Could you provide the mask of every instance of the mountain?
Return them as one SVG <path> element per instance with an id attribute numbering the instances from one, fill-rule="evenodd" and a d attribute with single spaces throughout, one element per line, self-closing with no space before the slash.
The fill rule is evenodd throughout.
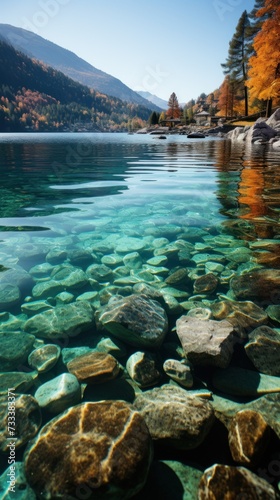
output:
<path id="1" fill-rule="evenodd" d="M 140 128 L 145 125 L 144 121 L 148 120 L 151 110 L 139 105 L 122 101 L 114 97 L 109 97 L 91 89 L 71 79 L 61 72 L 36 60 L 31 59 L 0 39 L 0 132 L 15 131 L 54 131 L 67 130 L 100 131 L 122 131 L 131 128 Z"/>
<path id="2" fill-rule="evenodd" d="M 131 103 L 138 104 L 146 107 L 151 110 L 160 111 L 158 107 L 145 99 L 124 84 L 118 79 L 94 67 L 84 60 L 72 52 L 57 45 L 29 31 L 6 24 L 0 24 L 0 36 L 16 48 L 31 58 L 35 58 L 52 67 L 62 72 L 71 78 L 95 90 Z"/>
<path id="3" fill-rule="evenodd" d="M 168 102 L 162 99 L 157 96 L 150 93 L 151 92 L 143 91 L 136 91 L 140 96 L 149 101 L 163 110 L 167 110 L 168 108 Z"/>

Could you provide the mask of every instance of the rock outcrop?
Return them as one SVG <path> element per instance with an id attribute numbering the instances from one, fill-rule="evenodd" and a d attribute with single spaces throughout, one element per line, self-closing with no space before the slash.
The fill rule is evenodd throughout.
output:
<path id="1" fill-rule="evenodd" d="M 227 138 L 228 138 L 234 141 L 242 142 L 247 141 L 251 143 L 261 144 L 264 143 L 271 142 L 273 148 L 278 149 L 280 148 L 280 107 L 267 120 L 263 118 L 258 118 L 255 123 L 252 127 L 248 126 L 244 127 L 237 127 L 231 131 L 227 133 Z"/>

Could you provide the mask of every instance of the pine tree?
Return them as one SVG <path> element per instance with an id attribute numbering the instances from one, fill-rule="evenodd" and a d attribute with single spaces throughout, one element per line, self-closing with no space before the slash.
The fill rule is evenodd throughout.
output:
<path id="1" fill-rule="evenodd" d="M 265 21 L 263 22 L 260 30 L 255 37 L 253 44 L 255 55 L 251 56 L 249 63 L 250 67 L 248 73 L 249 79 L 247 84 L 251 91 L 252 95 L 261 99 L 267 100 L 267 115 L 271 114 L 272 102 L 275 98 L 279 100 L 280 90 L 280 33 L 279 29 L 280 21 L 280 4 L 279 0 L 265 0 L 265 5 L 257 13 L 258 17 L 267 16 Z"/>
<path id="2" fill-rule="evenodd" d="M 229 75 L 232 82 L 237 83 L 243 88 L 244 98 L 244 112 L 247 117 L 248 113 L 248 90 L 245 84 L 247 77 L 247 67 L 250 49 L 249 36 L 250 21 L 246 9 L 241 16 L 237 25 L 235 33 L 231 41 L 230 40 L 228 55 L 226 62 L 222 66 L 224 69 L 224 74 Z"/>

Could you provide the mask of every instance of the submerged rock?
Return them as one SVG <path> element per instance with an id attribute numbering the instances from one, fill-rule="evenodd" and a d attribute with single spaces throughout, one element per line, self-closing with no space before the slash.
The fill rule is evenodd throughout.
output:
<path id="1" fill-rule="evenodd" d="M 41 425 L 41 413 L 39 405 L 35 398 L 30 395 L 23 395 L 15 394 L 15 399 L 13 403 L 10 399 L 11 406 L 9 407 L 10 413 L 8 414 L 7 394 L 0 396 L 0 450 L 5 453 L 10 451 L 9 445 L 11 439 L 15 441 L 15 447 L 19 448 L 27 443 L 32 438 L 36 435 Z M 12 424 L 12 421 L 8 421 L 8 417 L 13 415 L 11 411 L 14 411 L 15 423 L 15 428 Z M 11 430 L 14 434 L 7 433 L 9 425 L 11 425 Z"/>
<path id="2" fill-rule="evenodd" d="M 231 421 L 229 428 L 229 446 L 233 460 L 241 465 L 251 467 L 257 465 L 268 445 L 270 436 L 270 428 L 260 413 L 252 410 L 243 410 L 236 414 Z"/>
<path id="3" fill-rule="evenodd" d="M 271 301 L 274 293 L 280 288 L 280 270 L 270 269 L 261 269 L 253 272 L 245 273 L 240 276 L 235 276 L 230 283 L 231 289 L 237 299 L 243 299 L 265 301 Z"/>
<path id="4" fill-rule="evenodd" d="M 6 332 L 2 332 L 0 335 L 0 343 L 1 347 L 0 356 L 0 372 L 12 371 L 17 369 L 26 362 L 29 354 L 33 349 L 33 345 L 35 340 L 35 336 L 24 333 Z"/>
<path id="5" fill-rule="evenodd" d="M 237 467 L 219 464 L 216 464 L 211 467 L 206 469 L 200 481 L 198 498 L 199 500 L 220 499 L 234 500 L 241 499 L 250 499 L 255 500 L 259 499 L 266 500 L 276 500 L 277 497 L 274 488 L 266 481 L 244 467 Z"/>
<path id="6" fill-rule="evenodd" d="M 193 387 L 193 376 L 191 371 L 191 367 L 189 365 L 186 360 L 181 361 L 174 359 L 168 359 L 163 363 L 163 368 L 166 374 L 172 379 L 184 387 L 189 388 Z"/>
<path id="7" fill-rule="evenodd" d="M 31 352 L 28 358 L 28 362 L 31 367 L 36 370 L 40 373 L 44 373 L 52 369 L 55 365 L 60 357 L 61 351 L 60 347 L 56 345 L 52 344 L 47 344 L 37 348 Z"/>
<path id="8" fill-rule="evenodd" d="M 152 442 L 146 425 L 142 417 L 127 404 L 120 401 L 103 401 L 95 403 L 85 403 L 71 408 L 45 425 L 36 439 L 26 452 L 25 457 L 25 466 L 27 481 L 41 498 L 76 498 L 86 494 L 88 499 L 110 499 L 119 500 L 133 497 L 145 484 L 152 457 Z"/>
<path id="9" fill-rule="evenodd" d="M 97 352 L 90 352 L 74 358 L 74 359 L 67 363 L 67 367 L 68 371 L 77 377 L 80 382 L 91 384 L 96 384 L 106 382 L 116 378 L 120 370 L 120 366 L 116 359 L 111 355 L 107 353 Z"/>
<path id="10" fill-rule="evenodd" d="M 69 373 L 64 373 L 41 385 L 35 393 L 35 398 L 41 408 L 55 414 L 60 413 L 71 406 L 75 405 L 81 401 L 81 387 L 76 377 Z"/>
<path id="11" fill-rule="evenodd" d="M 177 320 L 176 325 L 177 334 L 184 350 L 186 357 L 195 365 L 210 365 L 224 368 L 228 366 L 232 357 L 233 349 L 236 339 L 234 332 L 233 326 L 227 321 L 202 320 L 188 316 L 183 316 Z"/>
<path id="12" fill-rule="evenodd" d="M 156 357 L 152 353 L 140 352 L 136 352 L 129 357 L 127 361 L 126 368 L 132 380 L 134 380 L 141 388 L 152 386 L 157 384 L 161 378 L 161 374 L 157 367 L 158 363 Z"/>
<path id="13" fill-rule="evenodd" d="M 94 327 L 94 322 L 92 307 L 87 303 L 82 301 L 61 306 L 58 306 L 52 309 L 39 314 L 27 320 L 24 326 L 24 330 L 40 338 L 55 339 L 65 336 L 73 337 Z"/>
<path id="14" fill-rule="evenodd" d="M 108 304 L 101 312 L 99 316 L 100 323 L 111 333 L 124 342 L 139 348 L 144 347 L 155 349 L 161 345 L 167 332 L 168 326 L 168 320 L 165 312 L 158 302 L 149 298 L 144 295 L 138 295 L 134 294 L 124 298 L 117 298 L 110 300 Z"/>
<path id="15" fill-rule="evenodd" d="M 214 421 L 214 413 L 211 404 L 199 397 L 188 395 L 187 391 L 181 388 L 170 385 L 164 385 L 164 386 L 147 391 L 137 396 L 134 402 L 134 406 L 138 410 L 145 420 L 152 438 L 162 444 L 170 446 L 177 449 L 183 449 L 187 450 L 195 448 L 201 444 L 211 428 Z"/>
<path id="16" fill-rule="evenodd" d="M 249 341 L 245 346 L 245 350 L 247 355 L 257 370 L 265 374 L 279 376 L 280 374 L 280 334 L 276 331 L 266 326 L 262 326 L 252 331 L 249 335 Z"/>

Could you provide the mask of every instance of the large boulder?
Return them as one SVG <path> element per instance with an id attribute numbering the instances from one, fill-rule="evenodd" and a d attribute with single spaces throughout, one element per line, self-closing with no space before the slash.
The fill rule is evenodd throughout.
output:
<path id="1" fill-rule="evenodd" d="M 219 321 L 198 319 L 190 316 L 183 316 L 177 320 L 176 325 L 177 334 L 184 350 L 185 354 L 189 361 L 195 365 L 210 365 L 223 368 L 228 366 L 231 359 L 236 338 L 234 334 L 234 327 L 227 320 Z"/>
<path id="2" fill-rule="evenodd" d="M 99 314 L 99 322 L 112 334 L 126 343 L 134 346 L 138 348 L 144 348 L 155 349 L 161 346 L 168 329 L 168 322 L 166 314 L 161 305 L 156 301 L 149 298 L 144 295 L 138 295 L 134 294 L 127 297 L 119 297 L 111 299 L 109 302 Z"/>
<path id="3" fill-rule="evenodd" d="M 39 338 L 56 339 L 67 336 L 72 337 L 90 329 L 94 326 L 93 310 L 88 303 L 82 301 L 78 302 L 56 307 L 50 310 L 45 311 L 27 320 L 24 326 L 25 331 L 34 335 Z"/>
<path id="4" fill-rule="evenodd" d="M 206 400 L 199 397 L 189 395 L 186 390 L 180 388 L 172 385 L 165 385 L 161 387 L 149 390 L 137 396 L 134 402 L 134 407 L 138 410 L 145 420 L 153 440 L 165 445 L 178 449 L 183 449 L 187 450 L 195 448 L 201 444 L 210 430 L 215 419 L 213 410 L 211 404 Z"/>
<path id="5" fill-rule="evenodd" d="M 273 299 L 280 287 L 280 270 L 276 269 L 262 269 L 236 276 L 231 279 L 230 286 L 233 293 L 237 299 L 242 299 L 273 302 Z"/>
<path id="6" fill-rule="evenodd" d="M 127 404 L 121 401 L 102 401 L 95 403 L 85 403 L 71 408 L 52 420 L 43 427 L 37 438 L 25 453 L 25 469 L 28 482 L 40 498 L 46 499 L 53 498 L 59 499 L 84 498 L 95 500 L 108 499 L 114 500 L 131 498 L 144 486 L 152 458 L 152 442 L 146 425 L 142 417 Z"/>

